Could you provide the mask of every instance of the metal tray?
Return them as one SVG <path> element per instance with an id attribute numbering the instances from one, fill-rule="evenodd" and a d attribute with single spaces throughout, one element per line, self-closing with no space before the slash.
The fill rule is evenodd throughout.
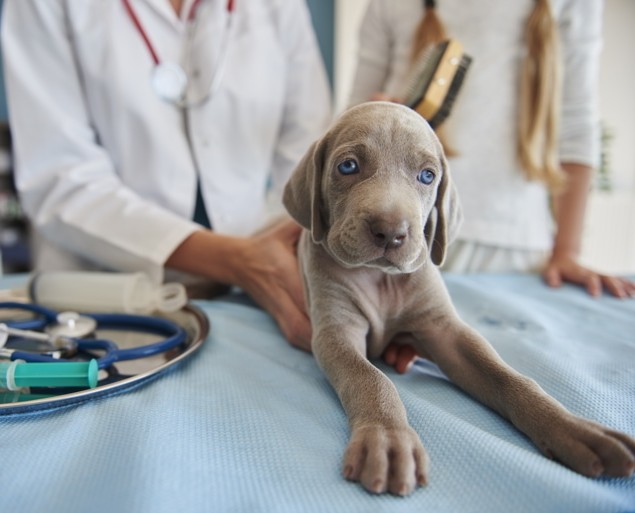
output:
<path id="1" fill-rule="evenodd" d="M 110 370 L 100 370 L 98 384 L 95 388 L 78 390 L 69 389 L 51 397 L 16 402 L 0 403 L 0 415 L 19 413 L 25 413 L 57 408 L 82 402 L 95 398 L 117 394 L 135 388 L 156 378 L 182 361 L 199 349 L 209 334 L 209 320 L 202 310 L 189 303 L 182 309 L 174 313 L 160 315 L 179 324 L 186 330 L 187 340 L 182 346 L 167 352 L 140 359 L 118 362 Z M 101 329 L 96 331 L 99 338 L 108 338 L 124 349 L 155 342 L 158 336 L 146 333 Z"/>

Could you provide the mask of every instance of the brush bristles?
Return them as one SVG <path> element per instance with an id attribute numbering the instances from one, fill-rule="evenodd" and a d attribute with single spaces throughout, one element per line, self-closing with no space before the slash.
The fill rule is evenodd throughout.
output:
<path id="1" fill-rule="evenodd" d="M 447 46 L 447 41 L 427 48 L 413 65 L 406 81 L 405 93 L 402 95 L 404 104 L 413 109 L 423 98 L 428 88 L 445 50 Z"/>
<path id="2" fill-rule="evenodd" d="M 433 128 L 441 124 L 450 113 L 453 104 L 464 80 L 472 59 L 463 53 L 462 45 L 457 40 L 448 40 L 431 47 L 424 51 L 416 63 L 412 66 L 403 98 L 403 103 L 418 112 L 430 123 Z"/>

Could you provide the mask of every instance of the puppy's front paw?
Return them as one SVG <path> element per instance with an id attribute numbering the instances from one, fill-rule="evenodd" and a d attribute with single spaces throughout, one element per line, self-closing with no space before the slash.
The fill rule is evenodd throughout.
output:
<path id="1" fill-rule="evenodd" d="M 403 496 L 412 493 L 417 485 L 425 485 L 427 477 L 427 456 L 418 435 L 410 426 L 396 427 L 387 427 L 380 425 L 365 425 L 354 429 L 344 457 L 344 465 L 343 474 L 346 479 L 358 481 L 371 493 L 383 493 L 387 491 L 393 494 Z"/>
<path id="2" fill-rule="evenodd" d="M 548 423 L 537 444 L 548 457 L 559 461 L 577 472 L 590 477 L 598 477 L 602 475 L 614 477 L 629 477 L 635 472 L 635 439 L 623 433 L 615 431 L 594 422 L 574 416 L 564 422 L 558 421 Z"/>

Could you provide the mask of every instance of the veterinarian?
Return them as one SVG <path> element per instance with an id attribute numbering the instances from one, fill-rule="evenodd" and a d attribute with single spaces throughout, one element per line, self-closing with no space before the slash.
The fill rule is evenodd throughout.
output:
<path id="1" fill-rule="evenodd" d="M 579 263 L 585 208 L 593 170 L 600 156 L 597 116 L 597 81 L 601 43 L 602 2 L 585 1 L 541 0 L 465 2 L 461 0 L 402 0 L 370 0 L 360 31 L 358 67 L 351 94 L 352 105 L 370 99 L 400 100 L 403 96 L 404 82 L 410 66 L 427 46 L 450 37 L 458 39 L 473 60 L 450 115 L 439 134 L 455 152 L 449 160 L 465 217 L 457 242 L 450 246 L 444 270 L 455 272 L 541 272 L 549 286 L 558 287 L 564 280 L 582 285 L 593 295 L 599 295 L 603 289 L 618 297 L 635 296 L 635 282 L 594 272 Z M 533 83 L 527 76 L 535 62 L 541 80 Z"/>
<path id="2" fill-rule="evenodd" d="M 240 287 L 275 318 L 288 340 L 306 348 L 310 342 L 310 324 L 304 312 L 299 274 L 287 272 L 297 267 L 295 249 L 300 227 L 288 222 L 253 236 L 268 218 L 268 200 L 279 205 L 282 186 L 308 145 L 322 133 L 330 119 L 331 106 L 327 81 L 305 0 L 264 1 L 229 0 L 84 0 L 72 3 L 60 0 L 5 0 L 3 17 L 2 43 L 16 170 L 16 180 L 22 204 L 37 233 L 36 269 L 143 270 L 160 281 L 165 267 Z"/>

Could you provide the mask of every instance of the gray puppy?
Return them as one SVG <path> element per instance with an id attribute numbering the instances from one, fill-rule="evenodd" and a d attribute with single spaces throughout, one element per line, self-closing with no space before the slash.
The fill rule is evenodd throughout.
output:
<path id="1" fill-rule="evenodd" d="M 312 349 L 319 364 L 336 391 L 349 418 L 351 438 L 342 463 L 345 478 L 360 482 L 370 492 L 406 495 L 427 481 L 427 456 L 417 433 L 409 426 L 404 407 L 392 382 L 368 360 L 380 356 L 390 341 L 411 343 L 420 354 L 435 362 L 455 384 L 509 420 L 550 457 L 587 476 L 630 476 L 635 468 L 635 439 L 572 414 L 533 382 L 504 363 L 487 341 L 458 317 L 437 267 L 443 262 L 447 245 L 460 222 L 458 203 L 442 148 L 435 134 L 421 116 L 406 107 L 386 102 L 369 102 L 346 111 L 322 138 L 313 144 L 289 180 L 284 193 L 284 203 L 291 216 L 305 228 L 298 248 L 313 331 Z"/>

